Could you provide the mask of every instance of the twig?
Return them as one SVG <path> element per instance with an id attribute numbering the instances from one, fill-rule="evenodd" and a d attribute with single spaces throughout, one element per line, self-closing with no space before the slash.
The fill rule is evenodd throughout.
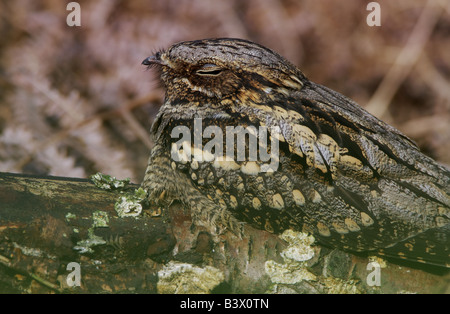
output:
<path id="1" fill-rule="evenodd" d="M 438 0 L 428 0 L 423 10 L 408 39 L 406 44 L 398 55 L 395 61 L 384 78 L 368 103 L 365 109 L 376 116 L 381 118 L 387 110 L 391 101 L 401 84 L 410 73 L 420 56 L 443 10 Z"/>
<path id="2" fill-rule="evenodd" d="M 29 276 L 36 281 L 46 287 L 57 292 L 61 293 L 64 291 L 61 289 L 56 285 L 40 277 L 35 274 L 31 273 L 27 273 L 28 277 Z"/>
<path id="3" fill-rule="evenodd" d="M 138 121 L 134 115 L 127 109 L 123 110 L 121 110 L 121 116 L 125 122 L 141 141 L 145 144 L 147 148 L 151 149 L 153 147 L 153 143 L 150 136 L 150 132 L 143 127 Z"/>
<path id="4" fill-rule="evenodd" d="M 404 133 L 413 138 L 423 137 L 428 134 L 438 133 L 445 132 L 448 128 L 448 122 L 450 119 L 450 115 L 432 115 L 413 119 L 405 122 L 398 126 Z"/>
<path id="5" fill-rule="evenodd" d="M 44 279 L 33 273 L 11 266 L 10 260 L 6 257 L 0 255 L 0 264 L 1 264 L 10 269 L 16 273 L 20 273 L 19 274 L 28 276 L 37 282 L 48 288 L 57 292 L 62 293 L 63 291 L 61 288 L 45 279 Z"/>
<path id="6" fill-rule="evenodd" d="M 71 132 L 80 128 L 98 119 L 103 120 L 107 120 L 121 115 L 128 124 L 129 120 L 123 113 L 131 111 L 134 108 L 151 101 L 156 101 L 155 93 L 151 93 L 140 98 L 132 100 L 119 108 L 112 109 L 105 112 L 99 113 L 81 120 L 67 128 L 60 131 L 44 141 L 37 144 L 35 149 L 18 161 L 15 165 L 15 169 L 21 169 L 40 151 L 68 137 Z M 138 132 L 137 134 L 140 140 L 147 146 L 152 145 L 148 135 L 146 139 Z M 137 131 L 134 127 L 133 131 Z"/>
<path id="7" fill-rule="evenodd" d="M 419 74 L 423 82 L 432 90 L 438 95 L 446 100 L 446 105 L 450 110 L 450 82 L 443 76 L 441 74 L 432 63 L 427 55 L 424 53 L 421 59 L 416 66 L 416 70 Z"/>

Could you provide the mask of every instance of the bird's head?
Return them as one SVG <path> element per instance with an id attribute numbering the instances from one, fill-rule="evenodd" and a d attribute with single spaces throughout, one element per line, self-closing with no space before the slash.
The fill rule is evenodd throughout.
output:
<path id="1" fill-rule="evenodd" d="M 262 97 L 266 94 L 277 93 L 287 93 L 291 90 L 299 90 L 303 85 L 304 77 L 300 70 L 274 51 L 257 44 L 241 39 L 219 38 L 182 42 L 173 45 L 166 50 L 160 51 L 145 59 L 142 63 L 150 67 L 157 66 L 161 72 L 161 80 L 166 90 L 166 97 L 186 99 L 192 102 L 207 103 L 216 102 L 228 98 L 241 99 L 250 95 L 254 97 Z"/>

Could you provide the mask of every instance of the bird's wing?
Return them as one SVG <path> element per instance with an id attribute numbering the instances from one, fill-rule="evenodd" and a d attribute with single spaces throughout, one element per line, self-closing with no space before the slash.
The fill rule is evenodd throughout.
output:
<path id="1" fill-rule="evenodd" d="M 320 197 L 316 198 L 316 202 L 302 209 L 308 218 L 310 224 L 323 242 L 351 250 L 362 251 L 370 249 L 383 249 L 386 254 L 408 259 L 430 261 L 436 260 L 436 264 L 449 263 L 450 187 L 450 172 L 420 152 L 415 144 L 399 131 L 374 117 L 346 97 L 320 85 L 310 83 L 305 85 L 302 91 L 285 102 L 284 108 L 298 112 L 302 117 L 282 128 L 286 140 L 291 158 L 295 157 L 306 166 L 303 172 L 304 188 L 316 191 Z"/>

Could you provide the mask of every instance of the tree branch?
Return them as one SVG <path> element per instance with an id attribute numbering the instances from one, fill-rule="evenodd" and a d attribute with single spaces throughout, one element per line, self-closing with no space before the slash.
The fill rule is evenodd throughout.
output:
<path id="1" fill-rule="evenodd" d="M 373 270 L 367 270 L 368 258 L 355 256 L 313 245 L 314 257 L 304 262 L 288 260 L 287 253 L 279 254 L 288 247 L 295 250 L 300 249 L 274 235 L 246 226 L 242 240 L 228 232 L 218 236 L 212 236 L 205 230 L 192 226 L 189 213 L 179 204 L 172 205 L 166 217 L 153 217 L 156 209 L 148 209 L 138 217 L 119 217 L 113 207 L 121 193 L 128 193 L 139 186 L 131 185 L 126 191 L 112 191 L 99 189 L 87 179 L 33 176 L 4 173 L 0 173 L 0 293 L 47 293 L 51 292 L 78 293 L 163 293 L 186 292 L 259 293 L 273 292 L 277 293 L 294 292 L 318 293 L 347 292 L 353 293 L 432 292 L 448 292 L 448 282 L 445 276 L 389 263 L 380 260 L 381 287 L 369 287 L 365 280 Z M 81 286 L 70 286 L 74 273 L 67 265 L 74 262 L 80 266 Z M 194 276 L 203 284 L 192 285 Z"/>

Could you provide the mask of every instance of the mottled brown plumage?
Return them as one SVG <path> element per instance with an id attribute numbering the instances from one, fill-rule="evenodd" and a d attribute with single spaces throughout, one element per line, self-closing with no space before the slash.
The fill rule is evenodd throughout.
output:
<path id="1" fill-rule="evenodd" d="M 308 80 L 299 69 L 275 52 L 249 41 L 223 38 L 178 43 L 144 60 L 143 64 L 158 67 L 166 91 L 164 103 L 152 128 L 155 142 L 142 186 L 148 191 L 150 202 L 164 206 L 177 198 L 189 206 L 195 222 L 210 227 L 226 228 L 239 232 L 243 221 L 276 234 L 289 228 L 311 232 L 321 243 L 346 250 L 359 252 L 370 251 L 391 256 L 438 265 L 449 265 L 450 219 L 450 172 L 420 152 L 413 142 L 394 128 L 372 116 L 353 101 L 338 93 Z M 268 128 L 270 137 L 257 150 L 266 149 L 271 152 L 270 140 L 278 139 L 277 168 L 273 171 L 263 172 L 264 162 L 250 158 L 252 147 L 249 139 L 244 141 L 247 159 L 220 160 L 205 148 L 210 138 L 202 136 L 201 145 L 178 151 L 179 159 L 174 159 L 171 150 L 180 138 L 172 135 L 172 129 L 186 125 L 193 137 L 209 126 L 219 126 L 225 135 L 226 127 Z M 235 153 L 240 142 L 234 141 Z M 196 161 L 195 155 L 204 157 Z"/>

